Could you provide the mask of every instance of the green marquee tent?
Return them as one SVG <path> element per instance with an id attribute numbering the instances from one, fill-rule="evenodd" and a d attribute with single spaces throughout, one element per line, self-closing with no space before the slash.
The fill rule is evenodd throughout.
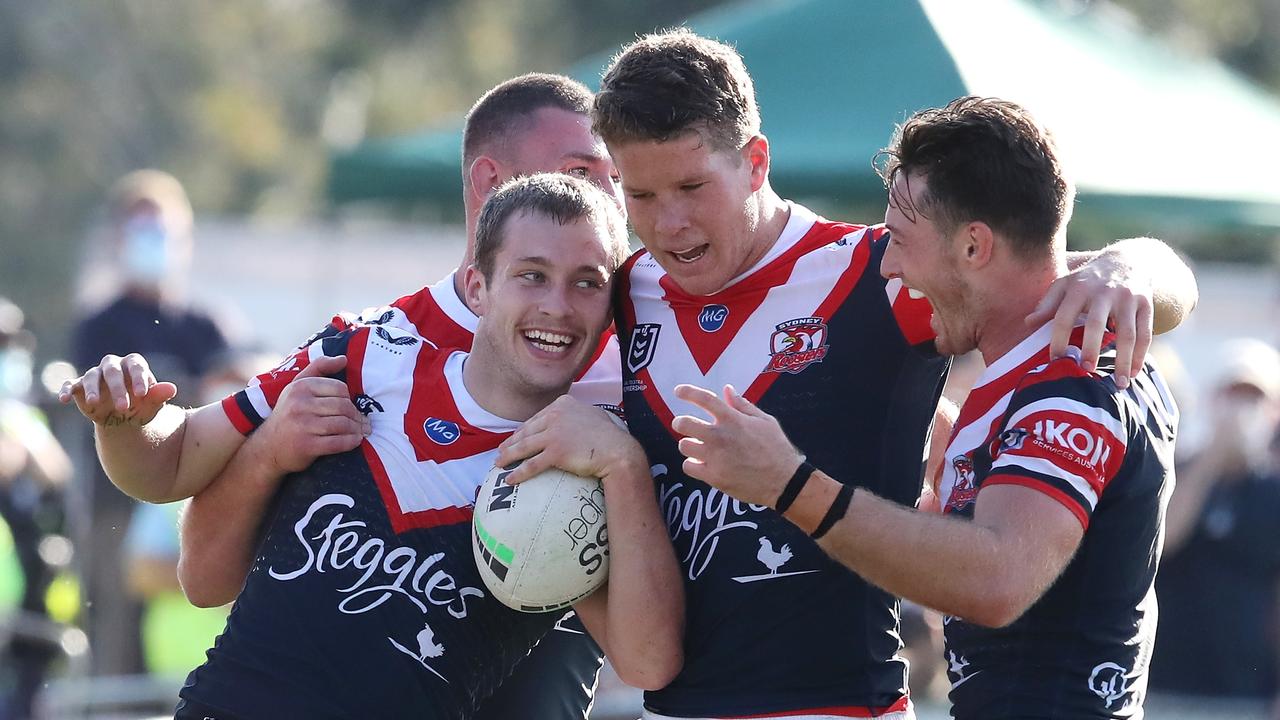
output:
<path id="1" fill-rule="evenodd" d="M 887 142 L 894 126 L 914 111 L 969 94 L 1000 96 L 1028 106 L 1055 133 L 1081 193 L 1077 212 L 1224 227 L 1280 228 L 1280 183 L 1273 180 L 1280 158 L 1280 102 L 1212 61 L 1184 55 L 1134 30 L 1106 6 L 1072 12 L 1067 4 L 1029 0 L 752 0 L 722 6 L 687 21 L 690 28 L 736 45 L 755 79 L 765 130 L 773 149 L 772 182 L 784 196 L 843 204 L 876 204 L 884 194 L 870 160 Z M 372 141 L 333 157 L 329 191 L 334 203 L 371 199 L 457 203 L 460 186 L 460 120 L 458 126 L 419 136 Z M 608 55 L 586 59 L 568 73 L 595 88 Z"/>

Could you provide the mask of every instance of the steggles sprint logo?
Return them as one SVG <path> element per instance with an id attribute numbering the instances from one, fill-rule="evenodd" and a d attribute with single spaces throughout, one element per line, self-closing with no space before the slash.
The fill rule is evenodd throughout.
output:
<path id="1" fill-rule="evenodd" d="M 294 537 L 304 553 L 304 560 L 295 567 L 267 567 L 268 576 L 277 581 L 289 582 L 314 574 L 324 574 L 333 580 L 340 598 L 335 608 L 344 615 L 359 615 L 375 611 L 386 603 L 407 601 L 420 612 L 422 625 L 408 631 L 415 640 L 406 643 L 388 636 L 391 645 L 440 679 L 449 682 L 430 662 L 444 655 L 445 647 L 436 637 L 434 623 L 465 619 L 468 615 L 468 600 L 485 596 L 483 590 L 462 584 L 447 568 L 448 562 L 444 551 L 422 557 L 414 547 L 394 546 L 370 531 L 365 521 L 345 514 L 356 506 L 354 499 L 347 494 L 331 493 L 317 498 L 294 526 Z M 416 652 L 409 646 L 416 643 Z"/>

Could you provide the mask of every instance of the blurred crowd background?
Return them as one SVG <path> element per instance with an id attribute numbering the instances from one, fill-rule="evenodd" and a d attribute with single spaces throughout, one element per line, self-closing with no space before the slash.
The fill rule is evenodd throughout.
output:
<path id="1" fill-rule="evenodd" d="M 977 46 L 957 47 L 957 14 L 939 2 L 838 0 L 236 0 L 76 2 L 0 2 L 0 665 L 0 718 L 162 717 L 173 705 L 177 687 L 221 628 L 227 609 L 196 609 L 184 602 L 176 576 L 178 506 L 138 505 L 112 488 L 95 461 L 89 424 L 54 399 L 58 386 L 108 353 L 145 352 L 160 378 L 177 382 L 182 405 L 217 401 L 275 362 L 336 312 L 381 304 L 439 279 L 461 254 L 457 129 L 467 107 L 491 85 L 528 70 L 568 71 L 594 87 L 607 55 L 636 34 L 684 22 L 740 46 L 760 92 L 765 134 L 779 137 L 775 154 L 805 159 L 797 170 L 779 160 L 774 186 L 836 218 L 872 222 L 882 217 L 882 190 L 869 185 L 871 154 L 852 144 L 807 152 L 791 140 L 817 123 L 884 145 L 896 120 L 965 92 L 1003 94 L 1038 110 L 1052 130 L 1062 109 L 983 75 L 993 67 L 1085 93 L 1062 100 L 1087 122 L 1067 126 L 1067 157 L 1081 156 L 1081 202 L 1069 242 L 1084 249 L 1133 233 L 1160 236 L 1194 260 L 1203 299 L 1193 318 L 1152 350 L 1176 384 L 1183 415 L 1177 487 L 1168 512 L 1150 718 L 1280 717 L 1280 356 L 1276 354 L 1280 226 L 1280 4 L 1274 0 L 987 0 L 964 4 Z M 939 618 L 908 607 L 904 626 L 922 718 L 946 717 Z M 639 696 L 605 676 L 594 718 L 635 718 Z M 822 65 L 784 57 L 794 45 L 787 30 L 839 36 Z M 980 368 L 970 357 L 958 362 L 947 392 L 959 403 Z M 1064 44 L 1057 57 L 1020 56 L 1046 27 Z M 861 127 L 859 105 L 875 106 L 883 123 Z M 1067 54 L 1092 52 L 1108 75 Z M 881 83 L 855 98 L 846 92 L 872 77 Z M 800 94 L 770 103 L 781 83 Z M 1107 87 L 1107 77 L 1131 78 L 1132 88 Z M 812 24 L 835 8 L 841 22 Z"/>

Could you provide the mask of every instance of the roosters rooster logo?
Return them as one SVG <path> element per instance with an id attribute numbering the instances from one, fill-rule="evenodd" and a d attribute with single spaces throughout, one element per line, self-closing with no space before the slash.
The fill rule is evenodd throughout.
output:
<path id="1" fill-rule="evenodd" d="M 827 340 L 827 326 L 820 317 L 809 317 L 790 320 L 776 326 L 776 330 L 771 337 L 771 359 L 766 368 L 766 372 L 786 372 L 794 374 L 799 373 L 811 364 L 822 361 L 828 351 Z"/>

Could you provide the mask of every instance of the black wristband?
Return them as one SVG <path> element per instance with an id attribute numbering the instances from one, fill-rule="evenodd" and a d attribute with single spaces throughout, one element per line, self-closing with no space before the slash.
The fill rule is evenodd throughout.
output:
<path id="1" fill-rule="evenodd" d="M 775 504 L 775 510 L 780 514 L 784 513 L 793 503 L 816 469 L 804 459 L 799 466 L 784 488 Z"/>
<path id="2" fill-rule="evenodd" d="M 855 488 L 851 485 L 843 485 L 818 527 L 811 533 L 810 537 L 816 540 L 821 538 L 842 518 L 847 514 Z"/>

